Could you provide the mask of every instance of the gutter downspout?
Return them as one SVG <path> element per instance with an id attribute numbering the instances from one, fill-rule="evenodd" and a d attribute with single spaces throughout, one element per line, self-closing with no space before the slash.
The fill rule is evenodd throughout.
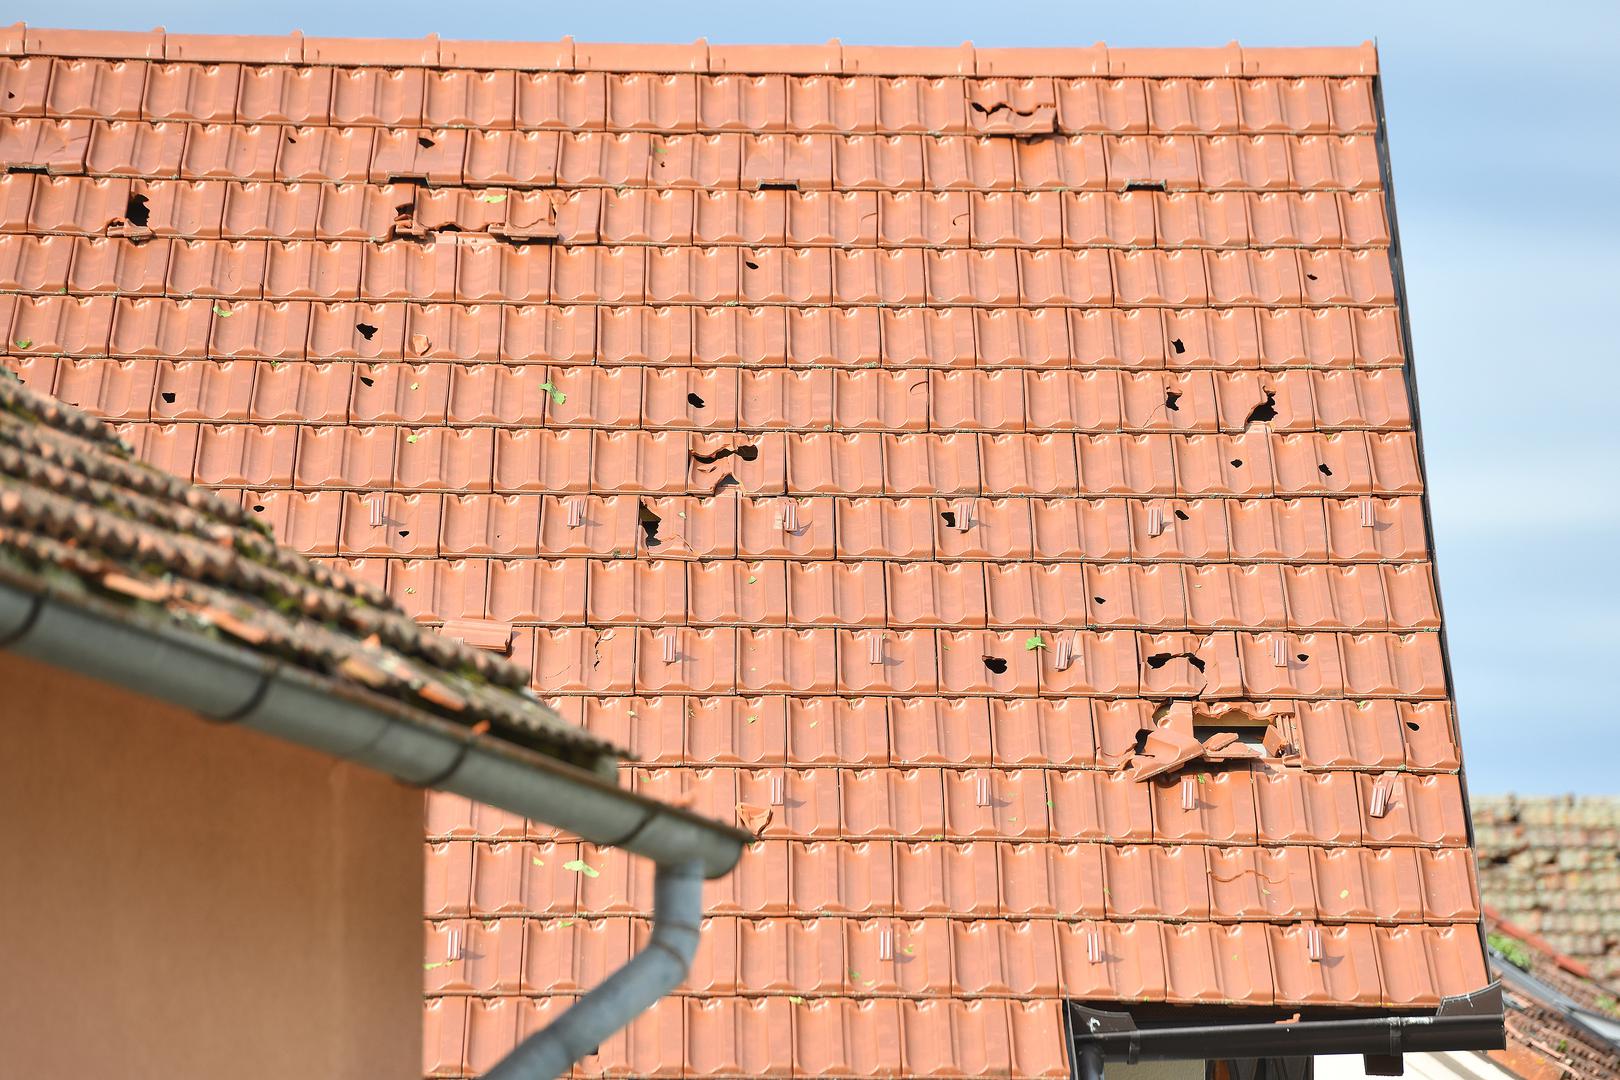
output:
<path id="1" fill-rule="evenodd" d="M 339 684 L 238 646 L 207 638 L 165 621 L 141 619 L 128 609 L 90 597 L 61 598 L 0 577 L 0 647 L 187 709 L 215 722 L 241 725 L 385 773 L 415 786 L 445 790 L 562 828 L 600 846 L 616 846 L 657 863 L 652 935 L 646 947 L 542 1031 L 529 1038 L 487 1075 L 500 1080 L 554 1080 L 684 979 L 699 943 L 703 881 L 729 874 L 752 837 L 738 829 L 624 790 L 594 774 L 516 745 L 503 744 L 390 699 Z"/>
<path id="2" fill-rule="evenodd" d="M 700 940 L 703 877 L 696 863 L 679 865 L 663 864 L 657 866 L 651 936 L 645 948 L 541 1031 L 529 1037 L 485 1075 L 485 1080 L 552 1080 L 566 1072 L 579 1059 L 594 1052 L 602 1042 L 684 980 Z"/>

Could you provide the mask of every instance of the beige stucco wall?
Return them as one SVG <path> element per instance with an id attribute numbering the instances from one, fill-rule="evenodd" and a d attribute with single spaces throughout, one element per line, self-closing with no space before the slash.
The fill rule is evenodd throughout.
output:
<path id="1" fill-rule="evenodd" d="M 39 1080 L 98 1077 L 126 1080 L 201 1078 L 413 1078 L 420 1075 L 422 795 L 383 777 L 255 733 L 206 723 L 190 714 L 0 651 L 0 1074 Z"/>

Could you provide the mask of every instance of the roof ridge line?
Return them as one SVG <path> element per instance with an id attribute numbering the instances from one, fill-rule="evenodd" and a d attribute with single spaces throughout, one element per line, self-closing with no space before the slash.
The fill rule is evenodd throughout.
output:
<path id="1" fill-rule="evenodd" d="M 909 77 L 1106 77 L 1110 78 L 1337 77 L 1377 74 L 1377 46 L 1369 40 L 1353 46 L 1245 47 L 1234 41 L 1221 46 L 1174 48 L 1118 48 L 1101 43 L 1063 47 L 1010 47 L 847 45 L 835 38 L 823 44 L 711 44 L 703 37 L 690 44 L 577 43 L 571 36 L 548 42 L 442 40 L 436 33 L 420 38 L 355 38 L 308 36 L 296 30 L 282 36 L 177 34 L 158 27 L 148 31 L 90 30 L 30 27 L 20 21 L 0 29 L 0 56 L 45 56 L 197 62 L 402 67 L 666 74 L 768 74 Z"/>

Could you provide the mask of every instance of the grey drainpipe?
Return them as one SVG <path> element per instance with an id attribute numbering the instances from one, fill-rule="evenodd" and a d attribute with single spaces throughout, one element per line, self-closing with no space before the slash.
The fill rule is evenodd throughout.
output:
<path id="1" fill-rule="evenodd" d="M 0 579 L 0 647 L 186 708 L 217 722 L 242 725 L 393 776 L 409 784 L 445 790 L 567 830 L 594 844 L 618 847 L 656 862 L 653 931 L 646 947 L 545 1029 L 528 1039 L 487 1075 L 498 1080 L 554 1080 L 685 978 L 698 942 L 703 881 L 730 873 L 750 837 L 742 831 L 626 791 L 588 772 L 527 750 L 472 735 L 466 728 L 366 692 L 353 690 L 238 646 L 214 641 L 160 620 L 138 621 L 129 610 L 89 598 L 62 599 Z"/>

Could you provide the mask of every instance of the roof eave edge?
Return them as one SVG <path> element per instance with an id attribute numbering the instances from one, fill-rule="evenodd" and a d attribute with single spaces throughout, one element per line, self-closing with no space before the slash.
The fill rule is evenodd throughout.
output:
<path id="1" fill-rule="evenodd" d="M 236 647 L 165 626 L 139 626 L 103 608 L 0 580 L 0 647 L 184 708 L 215 722 L 241 725 L 386 774 L 412 785 L 448 791 L 564 829 L 596 845 L 619 847 L 664 866 L 698 862 L 707 878 L 721 877 L 732 869 L 752 836 L 736 828 L 625 790 L 584 769 L 473 732 L 411 708 Z"/>

